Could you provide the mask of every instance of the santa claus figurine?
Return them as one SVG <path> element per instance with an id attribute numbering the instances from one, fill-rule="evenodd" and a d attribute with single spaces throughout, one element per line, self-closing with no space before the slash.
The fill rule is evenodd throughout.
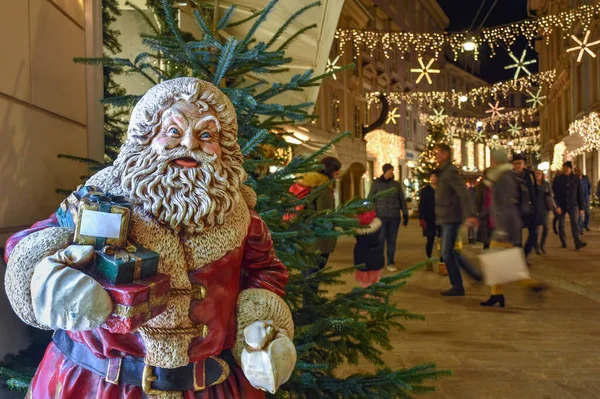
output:
<path id="1" fill-rule="evenodd" d="M 54 340 L 49 346 L 33 380 L 27 396 L 35 399 L 70 398 L 136 399 L 141 398 L 264 398 L 264 390 L 274 391 L 291 375 L 297 356 L 292 343 L 294 329 L 290 311 L 282 298 L 288 277 L 286 268 L 275 255 L 268 228 L 255 211 L 256 195 L 244 182 L 243 157 L 238 144 L 236 112 L 228 98 L 212 84 L 193 78 L 178 78 L 160 83 L 146 93 L 133 110 L 126 140 L 115 163 L 92 177 L 85 185 L 100 187 L 103 192 L 126 197 L 134 205 L 128 239 L 159 255 L 158 273 L 170 276 L 170 291 L 165 311 L 124 335 L 110 332 L 105 323 L 115 306 L 105 289 L 83 269 L 93 255 L 93 246 L 73 245 L 74 230 L 59 225 L 56 214 L 9 239 L 4 253 L 7 264 L 6 291 L 14 310 L 24 322 L 36 327 L 56 330 Z"/>

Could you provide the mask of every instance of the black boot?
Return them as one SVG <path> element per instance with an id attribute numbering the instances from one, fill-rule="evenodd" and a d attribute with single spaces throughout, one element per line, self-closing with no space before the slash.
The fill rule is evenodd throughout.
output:
<path id="1" fill-rule="evenodd" d="M 498 303 L 501 308 L 505 308 L 505 299 L 504 295 L 491 295 L 489 299 L 487 301 L 483 302 L 480 303 L 481 306 L 492 307 Z"/>
<path id="2" fill-rule="evenodd" d="M 582 241 L 578 241 L 580 242 L 577 242 L 575 246 L 576 246 L 576 250 L 582 249 L 583 248 L 587 246 L 587 243 Z"/>

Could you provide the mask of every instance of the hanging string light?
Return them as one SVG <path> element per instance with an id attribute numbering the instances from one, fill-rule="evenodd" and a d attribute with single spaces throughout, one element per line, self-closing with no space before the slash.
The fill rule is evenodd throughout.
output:
<path id="1" fill-rule="evenodd" d="M 455 137 L 452 141 L 452 147 L 453 159 L 455 164 L 461 164 L 462 162 L 462 143 L 461 139 Z"/>
<path id="2" fill-rule="evenodd" d="M 455 61 L 463 51 L 473 51 L 475 59 L 478 60 L 479 50 L 485 43 L 491 49 L 490 56 L 495 57 L 496 49 L 503 46 L 511 47 L 519 37 L 525 37 L 530 47 L 534 48 L 535 38 L 544 37 L 546 45 L 555 32 L 562 31 L 562 37 L 566 38 L 571 35 L 575 28 L 580 26 L 584 31 L 588 30 L 592 22 L 600 13 L 600 3 L 584 5 L 568 10 L 502 26 L 483 29 L 479 32 L 441 33 L 420 33 L 396 31 L 387 32 L 353 29 L 336 29 L 336 36 L 338 40 L 339 52 L 343 53 L 347 43 L 351 44 L 358 55 L 365 49 L 371 56 L 377 48 L 381 48 L 385 56 L 389 57 L 391 52 L 399 52 L 402 58 L 406 53 L 413 53 L 420 57 L 432 52 L 437 59 L 446 45 L 452 50 Z"/>
<path id="3" fill-rule="evenodd" d="M 373 157 L 376 158 L 379 168 L 386 163 L 389 163 L 394 166 L 396 170 L 398 170 L 399 160 L 405 158 L 405 142 L 403 137 L 389 133 L 380 129 L 368 133 L 365 137 L 367 153 Z"/>
<path id="4" fill-rule="evenodd" d="M 477 167 L 479 171 L 483 171 L 486 167 L 485 154 L 486 147 L 483 143 L 478 143 L 477 146 Z"/>
<path id="5" fill-rule="evenodd" d="M 475 158 L 474 143 L 470 141 L 465 144 L 466 150 L 466 164 L 467 170 L 471 171 L 475 169 Z"/>
<path id="6" fill-rule="evenodd" d="M 569 135 L 579 135 L 582 139 L 584 145 L 570 152 L 570 155 L 575 156 L 599 149 L 600 149 L 600 113 L 596 112 L 593 112 L 588 115 L 577 120 L 571 123 L 569 127 Z"/>
<path id="7" fill-rule="evenodd" d="M 556 70 L 552 70 L 534 74 L 513 80 L 498 82 L 494 84 L 477 87 L 467 92 L 453 91 L 416 91 L 408 93 L 400 92 L 393 92 L 386 94 L 387 102 L 392 105 L 413 104 L 433 107 L 446 104 L 450 104 L 455 107 L 461 108 L 464 102 L 470 101 L 471 105 L 475 106 L 479 104 L 484 104 L 490 100 L 497 101 L 506 97 L 513 92 L 522 92 L 527 90 L 544 86 L 548 87 L 552 85 L 556 79 Z M 366 100 L 369 106 L 373 103 L 379 103 L 379 92 L 374 92 L 367 94 Z"/>
<path id="8" fill-rule="evenodd" d="M 530 108 L 524 108 L 506 112 L 494 117 L 481 118 L 473 117 L 456 117 L 448 116 L 441 121 L 437 119 L 437 116 L 424 113 L 420 113 L 420 122 L 424 125 L 428 123 L 439 123 L 444 125 L 447 131 L 454 130 L 461 133 L 465 133 L 470 137 L 476 137 L 476 133 L 478 129 L 492 129 L 497 126 L 502 129 L 514 121 L 519 121 L 523 123 L 530 123 L 537 119 L 537 110 Z"/>
<path id="9" fill-rule="evenodd" d="M 557 171 L 561 170 L 563 165 L 565 153 L 566 153 L 566 147 L 565 143 L 561 141 L 554 146 L 553 157 L 551 168 L 552 171 Z"/>

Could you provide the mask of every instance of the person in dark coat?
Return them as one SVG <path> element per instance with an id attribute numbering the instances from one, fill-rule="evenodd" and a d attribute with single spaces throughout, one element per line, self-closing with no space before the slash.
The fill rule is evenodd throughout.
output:
<path id="1" fill-rule="evenodd" d="M 538 241 L 538 227 L 541 223 L 541 211 L 537 206 L 537 194 L 535 178 L 533 172 L 526 168 L 526 158 L 524 154 L 514 153 L 512 160 L 513 170 L 517 176 L 522 180 L 522 184 L 519 184 L 520 191 L 520 196 L 526 195 L 523 191 L 526 189 L 530 200 L 528 211 L 525 211 L 521 205 L 521 213 L 523 220 L 523 228 L 528 229 L 528 237 L 524 247 L 525 256 L 528 256 L 535 247 Z"/>
<path id="2" fill-rule="evenodd" d="M 423 236 L 427 237 L 426 250 L 427 258 L 431 258 L 434 244 L 435 238 L 440 236 L 440 228 L 436 225 L 435 212 L 435 189 L 437 182 L 437 176 L 434 171 L 430 177 L 430 183 L 421 190 L 419 195 L 420 199 L 419 206 L 419 211 L 420 225 L 423 231 Z"/>
<path id="3" fill-rule="evenodd" d="M 584 202 L 582 190 L 579 177 L 573 174 L 573 167 L 572 162 L 566 161 L 563 166 L 563 173 L 555 178 L 553 184 L 552 189 L 557 207 L 557 213 L 559 216 L 559 236 L 563 248 L 567 248 L 565 229 L 565 218 L 568 213 L 570 219 L 571 227 L 576 249 L 578 250 L 588 245 L 581 240 L 578 223 L 579 215 L 584 216 Z"/>
<path id="4" fill-rule="evenodd" d="M 582 188 L 584 216 L 580 216 L 579 221 L 580 234 L 584 235 L 583 234 L 584 230 L 589 232 L 590 210 L 592 188 L 590 180 L 588 176 L 584 175 L 582 169 L 577 166 L 574 170 L 574 174 L 580 178 L 581 189 Z"/>
<path id="5" fill-rule="evenodd" d="M 483 180 L 475 187 L 475 210 L 476 210 L 479 223 L 477 233 L 477 241 L 483 243 L 485 250 L 489 249 L 490 243 L 490 237 L 492 229 L 491 220 L 491 206 L 492 200 L 490 187 L 487 186 Z"/>
<path id="6" fill-rule="evenodd" d="M 477 223 L 476 213 L 474 212 L 472 199 L 467 190 L 465 183 L 452 162 L 452 149 L 446 144 L 437 144 L 435 156 L 439 166 L 437 173 L 438 179 L 436 193 L 436 221 L 442 228 L 442 255 L 446 264 L 450 281 L 452 288 L 441 293 L 445 297 L 465 296 L 465 291 L 461 274 L 461 268 L 476 281 L 482 281 L 481 273 L 455 249 L 455 245 L 461 225 L 465 223 L 468 227 L 476 227 Z"/>
<path id="7" fill-rule="evenodd" d="M 381 220 L 377 218 L 375 211 L 369 211 L 357 216 L 359 221 L 360 227 L 354 229 L 355 232 L 356 244 L 354 248 L 354 263 L 355 267 L 362 266 L 355 271 L 355 280 L 358 281 L 362 288 L 366 288 L 380 280 L 382 270 L 385 264 L 384 249 L 384 241 L 382 231 L 382 224 Z"/>
<path id="8" fill-rule="evenodd" d="M 394 180 L 394 167 L 390 164 L 383 164 L 383 175 L 374 181 L 369 193 L 369 198 L 379 193 L 395 188 L 396 192 L 394 194 L 382 197 L 375 201 L 376 215 L 381 220 L 384 237 L 387 247 L 387 269 L 392 272 L 398 270 L 395 266 L 395 258 L 396 244 L 402 216 L 402 223 L 406 228 L 409 218 L 407 205 L 402 186 L 400 183 Z"/>
<path id="9" fill-rule="evenodd" d="M 556 206 L 552 197 L 552 192 L 550 184 L 545 179 L 544 172 L 540 170 L 535 171 L 537 195 L 537 206 L 540 211 L 541 209 L 540 216 L 541 216 L 540 225 L 542 228 L 542 233 L 539 244 L 536 245 L 535 249 L 537 254 L 546 254 L 545 245 L 549 229 L 548 225 L 549 221 L 548 220 L 550 211 L 554 212 L 556 207 Z"/>

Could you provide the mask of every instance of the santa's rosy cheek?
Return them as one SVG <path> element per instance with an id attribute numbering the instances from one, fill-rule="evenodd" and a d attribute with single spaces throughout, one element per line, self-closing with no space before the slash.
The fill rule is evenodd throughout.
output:
<path id="1" fill-rule="evenodd" d="M 211 154 L 209 155 L 215 154 L 220 157 L 222 153 L 220 145 L 216 143 L 203 143 L 202 145 L 202 149 L 204 153 Z"/>
<path id="2" fill-rule="evenodd" d="M 153 146 L 154 144 L 155 148 L 162 149 L 169 149 L 175 146 L 177 140 L 174 139 L 166 136 L 159 136 L 153 141 Z"/>

